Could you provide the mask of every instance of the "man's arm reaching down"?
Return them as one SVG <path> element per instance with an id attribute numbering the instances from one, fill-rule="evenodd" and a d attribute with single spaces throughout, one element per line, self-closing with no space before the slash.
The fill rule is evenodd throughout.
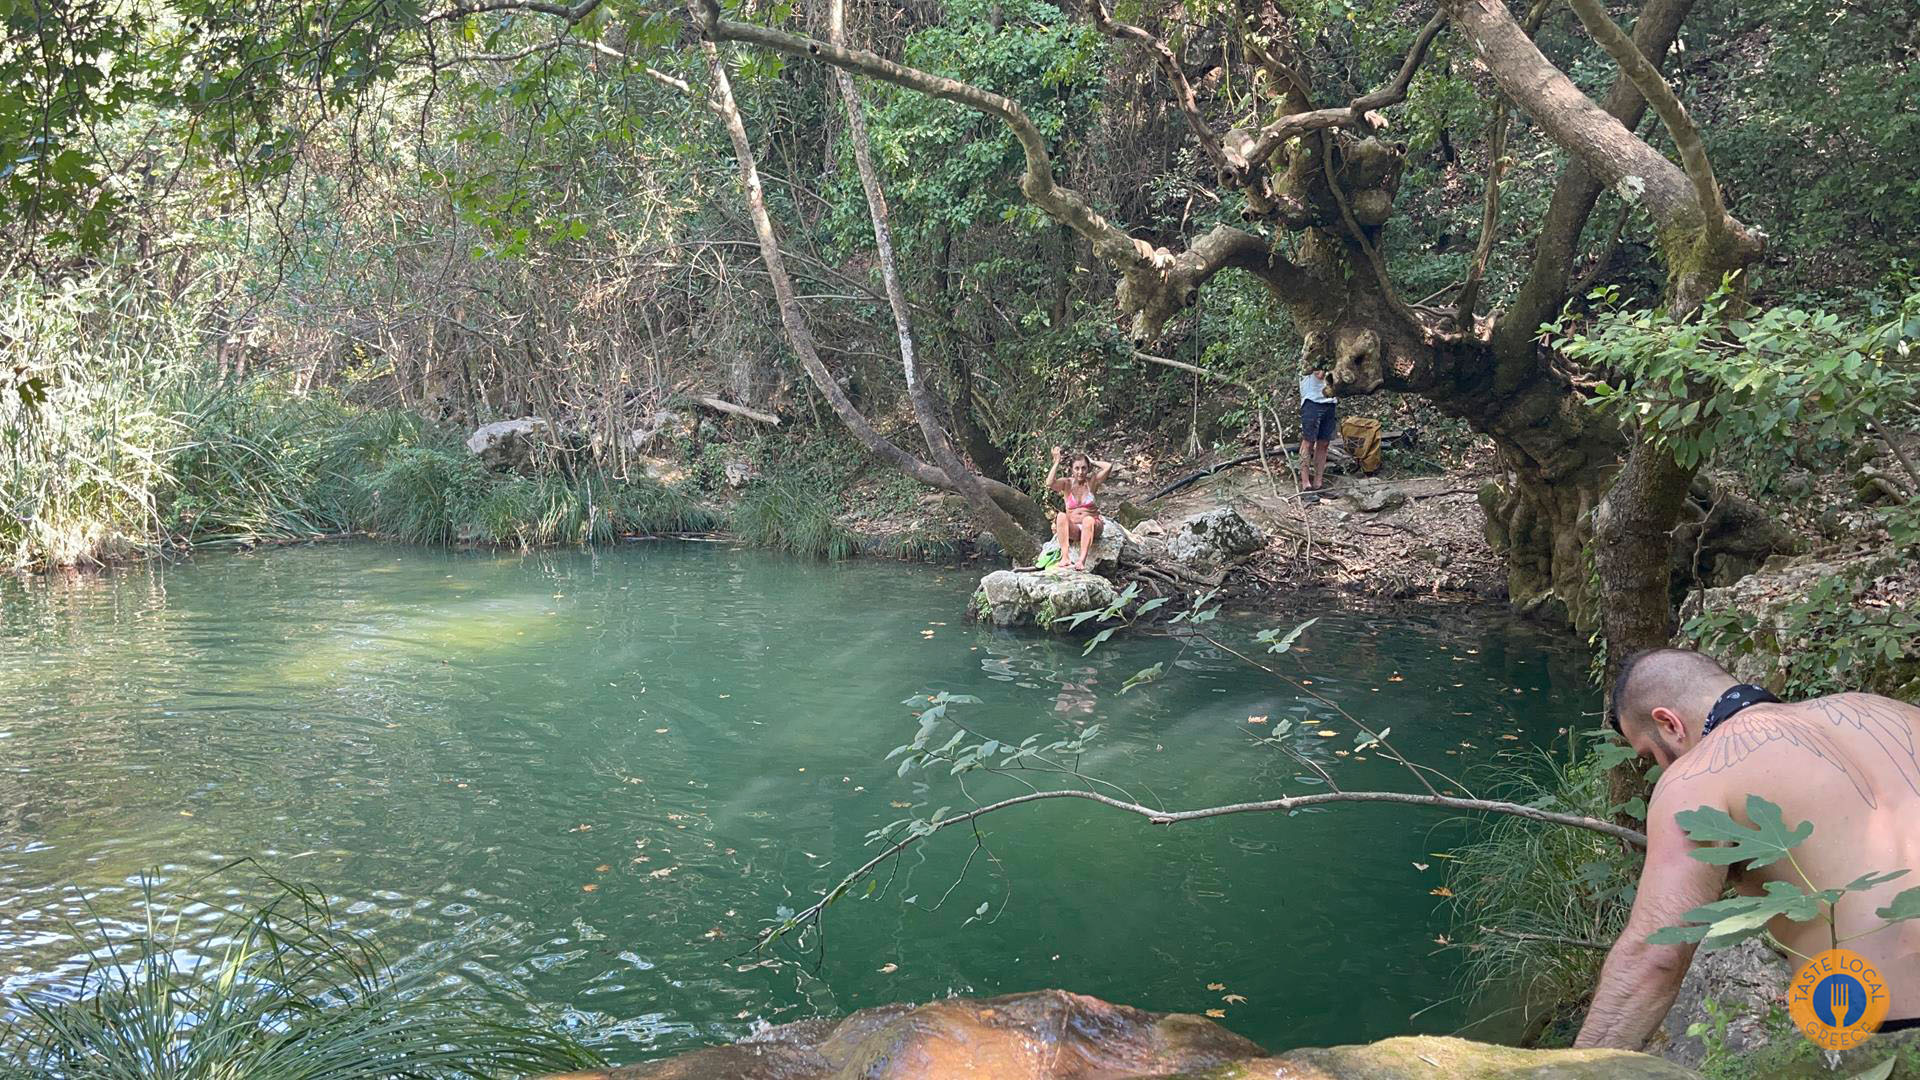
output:
<path id="1" fill-rule="evenodd" d="M 1661 928 L 1681 924 L 1685 912 L 1718 899 L 1725 887 L 1726 869 L 1690 858 L 1694 846 L 1674 819 L 1676 813 L 1702 805 L 1720 805 L 1717 797 L 1702 797 L 1704 785 L 1672 783 L 1655 794 L 1648 821 L 1649 847 L 1629 921 L 1606 959 L 1588 1016 L 1575 1043 L 1576 1047 L 1604 1047 L 1637 1050 L 1664 1019 L 1678 991 L 1696 948 L 1692 945 L 1647 945 L 1646 938 Z"/>

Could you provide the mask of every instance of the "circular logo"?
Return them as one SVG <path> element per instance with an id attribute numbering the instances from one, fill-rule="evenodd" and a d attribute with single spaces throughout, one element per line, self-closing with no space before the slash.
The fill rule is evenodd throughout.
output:
<path id="1" fill-rule="evenodd" d="M 1884 979 L 1863 956 L 1846 949 L 1833 949 L 1816 955 L 1796 973 L 1788 991 L 1789 1012 L 1796 1026 L 1811 1041 L 1826 1050 L 1845 1051 L 1868 1039 L 1885 1019 L 1891 999 Z"/>

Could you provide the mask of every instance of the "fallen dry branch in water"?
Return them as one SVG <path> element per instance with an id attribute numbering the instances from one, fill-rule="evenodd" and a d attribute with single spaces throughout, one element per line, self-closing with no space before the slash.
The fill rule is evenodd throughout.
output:
<path id="1" fill-rule="evenodd" d="M 847 893 L 851 886 L 887 861 L 934 833 L 1019 805 L 1057 799 L 1086 800 L 1146 818 L 1151 824 L 1168 825 L 1245 813 L 1294 812 L 1311 807 L 1344 802 L 1388 803 L 1467 812 L 1503 813 L 1536 821 L 1601 832 L 1643 849 L 1647 842 L 1644 834 L 1610 821 L 1551 811 L 1512 802 L 1383 791 L 1331 791 L 1177 811 L 1165 810 L 1084 789 L 1040 790 L 1017 795 L 936 821 L 921 823 L 844 878 L 815 903 L 762 933 L 755 948 L 763 947 L 787 933 L 817 919 L 829 905 Z"/>

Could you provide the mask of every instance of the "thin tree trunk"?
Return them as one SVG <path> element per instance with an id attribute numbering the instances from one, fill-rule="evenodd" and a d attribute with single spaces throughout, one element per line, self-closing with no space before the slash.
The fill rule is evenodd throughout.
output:
<path id="1" fill-rule="evenodd" d="M 715 44 L 709 41 L 702 43 L 713 85 L 712 105 L 723 121 L 734 149 L 762 257 L 774 289 L 776 302 L 787 338 L 805 370 L 842 422 L 872 454 L 920 482 L 943 490 L 956 491 L 953 481 L 941 470 L 922 461 L 881 435 L 853 404 L 821 360 L 793 289 L 765 201 L 764 189 L 731 84 Z M 1007 485 L 981 481 L 993 501 L 1036 532 L 1046 528 L 1046 518 L 1038 503 L 1022 492 Z"/>
<path id="2" fill-rule="evenodd" d="M 1031 563 L 1039 552 L 1038 541 L 988 496 L 978 476 L 961 460 L 940 423 L 931 395 L 919 375 L 907 303 L 897 272 L 884 192 L 871 158 L 863 106 L 852 77 L 843 67 L 833 70 L 848 117 L 848 134 L 870 213 L 883 282 L 895 322 L 910 403 L 932 457 L 1016 565 Z M 844 42 L 844 0 L 829 0 L 829 40 L 838 45 Z"/>

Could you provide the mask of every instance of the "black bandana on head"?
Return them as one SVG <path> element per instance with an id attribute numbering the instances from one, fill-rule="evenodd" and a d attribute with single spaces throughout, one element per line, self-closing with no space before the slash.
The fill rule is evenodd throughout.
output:
<path id="1" fill-rule="evenodd" d="M 1723 693 L 1712 707 L 1702 729 L 1703 738 L 1723 722 L 1749 706 L 1764 703 L 1779 703 L 1780 699 L 1764 688 L 1750 684 L 1736 684 Z"/>

